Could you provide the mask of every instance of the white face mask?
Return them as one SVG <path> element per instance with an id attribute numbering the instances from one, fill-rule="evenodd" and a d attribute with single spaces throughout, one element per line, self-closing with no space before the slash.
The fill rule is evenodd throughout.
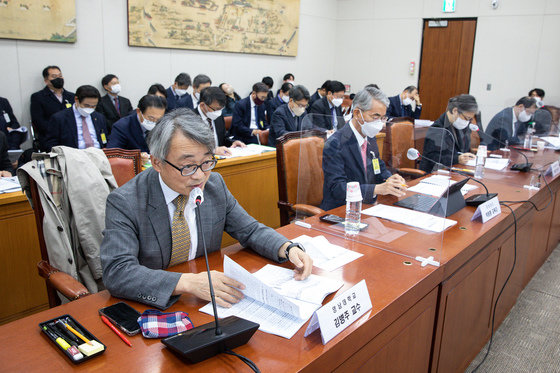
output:
<path id="1" fill-rule="evenodd" d="M 198 92 L 194 92 L 194 94 L 193 94 L 197 101 L 198 100 L 200 99 L 200 93 Z"/>
<path id="2" fill-rule="evenodd" d="M 292 110 L 295 115 L 299 117 L 300 116 L 305 112 L 305 108 L 297 106 L 295 106 Z"/>
<path id="3" fill-rule="evenodd" d="M 206 113 L 206 115 L 209 119 L 213 120 L 216 120 L 218 118 L 222 115 L 222 110 L 219 110 L 215 111 L 210 111 Z"/>
<path id="4" fill-rule="evenodd" d="M 86 117 L 91 115 L 95 110 L 94 108 L 83 108 L 79 106 L 77 106 L 77 109 L 81 116 L 82 116 Z"/>
<path id="5" fill-rule="evenodd" d="M 526 112 L 524 109 L 523 111 L 518 114 L 518 120 L 521 122 L 527 122 L 531 119 L 531 115 Z"/>
<path id="6" fill-rule="evenodd" d="M 187 90 L 185 89 L 175 89 L 175 93 L 180 96 L 182 96 L 186 94 L 187 92 Z"/>
<path id="7" fill-rule="evenodd" d="M 154 128 L 156 124 L 156 122 L 151 121 L 143 117 L 143 121 L 141 124 L 141 125 L 144 129 L 144 130 L 148 131 L 152 131 Z"/>
<path id="8" fill-rule="evenodd" d="M 408 97 L 403 100 L 403 105 L 405 106 L 412 105 L 413 101 L 411 98 Z"/>
<path id="9" fill-rule="evenodd" d="M 361 129 L 364 135 L 371 138 L 375 137 L 383 128 L 383 123 L 382 121 L 378 119 L 374 121 L 370 122 L 366 122 L 363 116 L 363 114 L 360 110 L 360 113 L 364 122 L 365 123 L 361 124 Z"/>
<path id="10" fill-rule="evenodd" d="M 116 84 L 111 87 L 111 92 L 114 94 L 119 94 L 121 91 L 121 86 L 120 84 Z"/>
<path id="11" fill-rule="evenodd" d="M 468 127 L 470 122 L 462 118 L 458 117 L 453 123 L 453 127 L 454 127 L 458 130 L 462 130 Z"/>
<path id="12" fill-rule="evenodd" d="M 285 95 L 283 96 L 282 97 L 282 101 L 286 103 L 288 103 L 290 98 L 288 97 L 290 96 Z"/>
<path id="13" fill-rule="evenodd" d="M 343 98 L 334 98 L 332 99 L 332 103 L 335 107 L 339 107 L 343 102 Z"/>
<path id="14" fill-rule="evenodd" d="M 539 108 L 544 106 L 544 102 L 543 101 L 540 97 L 536 96 L 534 97 L 533 97 L 536 101 L 537 108 L 538 106 Z"/>

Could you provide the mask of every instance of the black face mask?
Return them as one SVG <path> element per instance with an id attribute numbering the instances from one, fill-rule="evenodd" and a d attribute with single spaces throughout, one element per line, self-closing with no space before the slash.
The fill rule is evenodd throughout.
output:
<path id="1" fill-rule="evenodd" d="M 50 81 L 52 85 L 55 89 L 59 89 L 63 88 L 64 84 L 64 79 L 59 77 L 51 80 Z"/>

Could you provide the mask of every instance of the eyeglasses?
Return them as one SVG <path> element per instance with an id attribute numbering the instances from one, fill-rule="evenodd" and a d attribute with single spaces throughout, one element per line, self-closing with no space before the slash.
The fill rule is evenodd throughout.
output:
<path id="1" fill-rule="evenodd" d="M 306 104 L 300 104 L 294 101 L 294 103 L 296 106 L 297 107 L 305 109 L 306 108 L 310 105 Z"/>
<path id="2" fill-rule="evenodd" d="M 204 172 L 208 172 L 212 170 L 216 166 L 217 162 L 216 158 L 212 157 L 212 159 L 205 161 L 198 165 L 196 164 L 190 164 L 183 166 L 185 167 L 180 168 L 176 166 L 167 160 L 164 160 L 165 162 L 180 172 L 182 176 L 189 176 L 195 174 L 199 168 Z"/>
<path id="3" fill-rule="evenodd" d="M 217 108 L 213 108 L 213 107 L 207 104 L 204 104 L 212 111 L 218 111 L 223 110 L 224 107 Z"/>
<path id="4" fill-rule="evenodd" d="M 364 114 L 366 114 L 374 120 L 372 121 L 376 121 L 379 120 L 384 123 L 385 123 L 388 121 L 388 117 L 384 115 L 383 116 L 379 114 L 375 113 L 371 114 L 373 113 L 361 112 Z"/>
<path id="5" fill-rule="evenodd" d="M 461 116 L 470 123 L 474 120 L 474 117 L 469 118 L 462 113 L 460 113 Z"/>

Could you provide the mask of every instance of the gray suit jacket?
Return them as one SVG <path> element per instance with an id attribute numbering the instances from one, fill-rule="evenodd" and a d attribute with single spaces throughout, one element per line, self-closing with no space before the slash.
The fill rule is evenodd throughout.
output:
<path id="1" fill-rule="evenodd" d="M 172 244 L 170 218 L 157 173 L 153 168 L 143 172 L 108 196 L 106 210 L 106 227 L 100 251 L 104 284 L 113 296 L 139 301 L 163 309 L 168 307 L 176 301 L 178 297 L 172 295 L 181 274 L 165 271 L 169 264 Z M 204 236 L 209 253 L 220 249 L 223 230 L 235 238 L 245 247 L 250 247 L 260 254 L 279 263 L 278 250 L 288 239 L 260 223 L 246 213 L 229 191 L 220 175 L 212 172 L 204 189 L 204 201 L 200 207 L 202 227 L 197 226 L 198 236 L 197 257 L 203 255 L 202 237 Z"/>
<path id="2" fill-rule="evenodd" d="M 508 141 L 509 145 L 515 145 L 522 144 L 522 138 L 525 134 L 527 130 L 528 122 L 515 121 L 515 130 L 512 134 L 512 127 L 513 113 L 511 107 L 507 107 L 498 113 L 492 118 L 487 127 L 485 133 L 495 139 L 481 137 L 481 143 L 488 145 L 488 150 L 495 150 L 503 147 L 506 140 Z"/>

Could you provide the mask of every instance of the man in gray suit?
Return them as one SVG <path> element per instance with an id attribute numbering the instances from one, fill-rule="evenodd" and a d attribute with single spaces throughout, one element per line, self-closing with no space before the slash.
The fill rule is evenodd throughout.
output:
<path id="1" fill-rule="evenodd" d="M 165 271 L 168 267 L 203 255 L 202 237 L 204 237 L 208 251 L 220 250 L 223 230 L 235 238 L 243 245 L 276 262 L 291 261 L 295 266 L 295 278 L 300 280 L 309 277 L 313 262 L 301 246 L 292 243 L 272 229 L 261 224 L 247 214 L 231 194 L 219 174 L 209 172 L 214 168 L 216 161 L 213 154 L 215 147 L 213 134 L 197 115 L 186 109 L 177 109 L 163 117 L 151 133 L 149 144 L 153 166 L 110 194 L 107 199 L 105 236 L 100 249 L 104 284 L 113 296 L 125 298 L 145 303 L 163 309 L 174 303 L 181 294 L 189 293 L 205 300 L 210 300 L 207 273 L 177 273 Z M 244 297 L 240 291 L 245 286 L 219 272 L 213 271 L 212 280 L 218 305 L 229 307 Z M 200 208 L 202 227 L 198 226 L 195 216 L 194 188 L 201 188 L 205 193 Z"/>
<path id="2" fill-rule="evenodd" d="M 492 140 L 489 143 L 482 137 L 482 143 L 487 145 L 489 150 L 495 150 L 505 146 L 506 139 L 510 145 L 515 145 L 522 144 L 522 137 L 527 132 L 527 128 L 532 116 L 537 109 L 535 99 L 530 97 L 522 97 L 516 102 L 515 106 L 505 108 L 494 116 L 489 123 L 485 133 L 500 141 Z"/>

